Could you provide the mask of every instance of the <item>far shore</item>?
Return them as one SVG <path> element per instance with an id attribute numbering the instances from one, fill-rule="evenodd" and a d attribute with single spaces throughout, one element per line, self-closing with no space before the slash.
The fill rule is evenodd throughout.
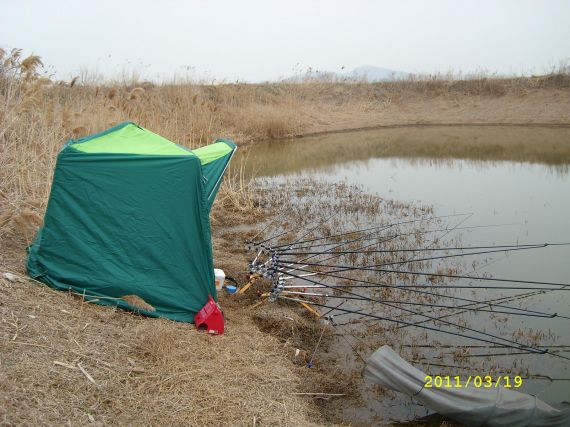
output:
<path id="1" fill-rule="evenodd" d="M 409 127 L 498 126 L 528 126 L 562 128 L 570 128 L 570 89 L 537 89 L 523 95 L 508 94 L 496 97 L 487 95 L 483 96 L 455 95 L 446 94 L 439 96 L 409 96 L 381 108 L 377 106 L 366 109 L 347 106 L 338 108 L 322 108 L 309 114 L 306 122 L 298 131 L 282 137 L 294 137 L 299 138 L 334 133 Z M 250 142 L 257 142 L 257 138 Z"/>
<path id="2" fill-rule="evenodd" d="M 350 127 L 339 129 L 334 129 L 300 133 L 278 139 L 286 139 L 295 138 L 299 139 L 330 134 L 338 134 L 365 131 L 370 131 L 386 129 L 413 128 L 426 128 L 449 127 L 525 127 L 530 128 L 534 127 L 555 128 L 570 128 L 570 123 L 527 123 L 523 122 L 519 123 L 515 122 L 499 123 L 471 122 L 473 123 L 424 123 L 420 124 L 410 123 L 383 125 L 373 125 L 357 127 Z"/>

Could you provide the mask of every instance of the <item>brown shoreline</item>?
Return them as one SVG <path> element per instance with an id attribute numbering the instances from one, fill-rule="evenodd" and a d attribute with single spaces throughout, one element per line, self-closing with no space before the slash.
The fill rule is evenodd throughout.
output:
<path id="1" fill-rule="evenodd" d="M 508 93 L 501 95 L 471 95 L 463 93 L 450 93 L 434 94 L 404 92 L 388 95 L 384 94 L 379 98 L 374 94 L 372 85 L 368 94 L 359 93 L 348 100 L 332 100 L 324 97 L 323 93 L 314 93 L 304 98 L 296 99 L 293 105 L 277 104 L 272 107 L 280 115 L 279 119 L 288 119 L 287 126 L 278 126 L 279 121 L 268 121 L 266 130 L 259 132 L 244 133 L 238 128 L 231 128 L 230 133 L 239 145 L 248 145 L 261 141 L 308 137 L 328 134 L 399 128 L 462 127 L 533 127 L 566 128 L 570 127 L 570 90 L 563 88 L 550 88 L 532 89 L 522 93 Z"/>
<path id="2" fill-rule="evenodd" d="M 551 128 L 570 128 L 570 123 L 516 123 L 512 122 L 506 123 L 480 123 L 476 122 L 468 123 L 463 123 L 421 123 L 419 124 L 409 123 L 382 125 L 374 125 L 351 128 L 334 129 L 303 133 L 299 133 L 289 136 L 275 138 L 274 141 L 293 139 L 301 139 L 315 136 L 319 136 L 331 134 L 337 134 L 388 129 L 411 128 L 426 128 L 449 127 L 521 127 L 532 128 L 536 127 Z M 268 141 L 263 141 L 255 140 L 247 142 L 241 144 L 241 146 L 249 146 Z"/>

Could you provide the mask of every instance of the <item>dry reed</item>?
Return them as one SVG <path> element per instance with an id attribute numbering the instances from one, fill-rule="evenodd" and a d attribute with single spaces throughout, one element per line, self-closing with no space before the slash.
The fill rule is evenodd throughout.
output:
<path id="1" fill-rule="evenodd" d="M 76 298 L 40 285 L 14 282 L 0 277 L 0 352 L 2 359 L 0 370 L 0 419 L 5 425 L 60 424 L 131 425 L 250 425 L 255 416 L 259 425 L 308 425 L 313 413 L 305 399 L 290 393 L 296 391 L 304 391 L 283 346 L 274 338 L 259 331 L 246 316 L 230 306 L 225 309 L 228 321 L 226 335 L 213 338 L 198 332 L 191 325 L 158 319 L 151 319 L 111 308 L 78 302 Z M 79 363 L 94 380 L 95 385 L 76 369 L 71 369 Z"/>

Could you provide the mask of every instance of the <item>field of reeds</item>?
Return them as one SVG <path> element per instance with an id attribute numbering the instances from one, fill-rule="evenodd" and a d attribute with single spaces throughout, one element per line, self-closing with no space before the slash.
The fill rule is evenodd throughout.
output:
<path id="1" fill-rule="evenodd" d="M 204 84 L 188 81 L 157 84 L 134 79 L 94 82 L 75 78 L 65 82 L 55 81 L 45 74 L 40 56 L 22 57 L 21 50 L 0 51 L 0 274 L 11 272 L 13 278 L 0 277 L 0 424 L 110 423 L 147 425 L 155 423 L 215 425 L 242 424 L 283 424 L 306 425 L 317 416 L 310 399 L 291 394 L 318 383 L 301 381 L 302 375 L 289 356 L 289 339 L 259 331 L 260 320 L 252 317 L 238 302 L 226 305 L 230 332 L 216 341 L 199 334 L 186 325 L 148 319 L 107 308 L 94 306 L 73 296 L 54 291 L 27 279 L 24 270 L 25 249 L 41 224 L 48 197 L 56 155 L 66 140 L 100 131 L 128 119 L 191 149 L 209 143 L 217 137 L 230 137 L 240 144 L 327 131 L 398 124 L 453 123 L 539 123 L 568 124 L 570 107 L 570 72 L 565 67 L 548 76 L 508 78 L 478 76 L 457 80 L 447 76 L 415 77 L 393 82 L 374 83 L 320 79 L 262 84 Z M 230 273 L 241 278 L 248 262 L 241 246 L 243 231 L 227 229 L 263 217 L 263 202 L 241 173 L 226 178 L 212 218 L 216 260 Z M 271 317 L 290 316 L 300 330 L 311 332 L 311 325 L 302 314 L 271 313 Z M 220 384 L 211 373 L 216 371 L 227 380 Z"/>

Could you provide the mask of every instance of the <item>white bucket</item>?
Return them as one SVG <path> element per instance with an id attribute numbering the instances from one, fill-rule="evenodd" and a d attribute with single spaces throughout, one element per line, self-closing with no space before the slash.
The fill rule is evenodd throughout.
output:
<path id="1" fill-rule="evenodd" d="M 225 275 L 224 271 L 220 269 L 214 269 L 215 279 L 215 285 L 216 289 L 218 292 L 222 290 L 223 284 L 224 286 Z"/>

